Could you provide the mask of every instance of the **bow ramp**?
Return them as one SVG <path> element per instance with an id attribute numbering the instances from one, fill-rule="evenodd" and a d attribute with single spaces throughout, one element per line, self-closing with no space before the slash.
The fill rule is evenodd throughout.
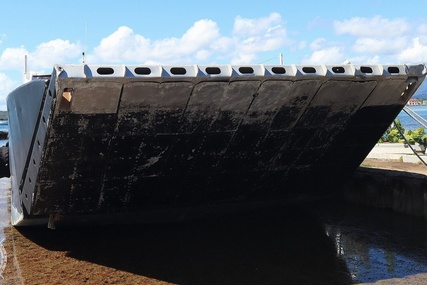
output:
<path id="1" fill-rule="evenodd" d="M 373 65 L 359 66 L 347 64 L 334 66 L 260 65 L 236 66 L 225 65 L 207 66 L 117 66 L 56 65 L 51 76 L 35 78 L 8 95 L 10 164 L 12 187 L 12 224 L 17 225 L 32 225 L 55 220 L 85 222 L 95 217 L 100 221 L 136 217 L 136 213 L 143 213 L 139 217 L 149 217 L 153 212 L 206 207 L 232 201 L 239 202 L 322 194 L 334 182 L 338 182 L 352 174 L 422 82 L 426 74 L 425 65 Z"/>

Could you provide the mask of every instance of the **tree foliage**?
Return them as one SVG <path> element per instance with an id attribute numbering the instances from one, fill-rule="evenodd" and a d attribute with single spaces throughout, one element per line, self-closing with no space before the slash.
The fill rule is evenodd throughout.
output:
<path id="1" fill-rule="evenodd" d="M 405 131 L 405 130 L 400 121 L 400 120 L 396 119 L 394 123 L 391 124 L 383 135 L 380 139 L 380 143 L 386 142 L 395 143 L 404 143 L 409 142 L 411 145 L 416 143 L 422 145 L 427 146 L 427 135 L 424 128 L 419 128 L 415 130 L 411 130 Z M 403 133 L 404 137 L 400 134 Z"/>

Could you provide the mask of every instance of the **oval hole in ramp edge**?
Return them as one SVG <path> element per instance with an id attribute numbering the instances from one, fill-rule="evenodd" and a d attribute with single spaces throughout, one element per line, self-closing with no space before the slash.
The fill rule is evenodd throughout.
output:
<path id="1" fill-rule="evenodd" d="M 399 73 L 400 71 L 398 67 L 389 67 L 388 66 L 387 71 L 392 74 Z"/>
<path id="2" fill-rule="evenodd" d="M 206 73 L 213 75 L 219 74 L 221 73 L 221 69 L 217 67 L 208 67 L 205 69 Z"/>
<path id="3" fill-rule="evenodd" d="M 97 69 L 97 73 L 101 75 L 110 75 L 114 73 L 114 69 L 110 67 L 100 67 Z"/>
<path id="4" fill-rule="evenodd" d="M 240 67 L 239 70 L 240 73 L 245 74 L 253 74 L 254 72 L 253 68 L 251 67 Z"/>
<path id="5" fill-rule="evenodd" d="M 147 67 L 136 67 L 134 70 L 135 73 L 139 75 L 147 75 L 151 74 L 151 69 Z"/>
<path id="6" fill-rule="evenodd" d="M 282 67 L 274 67 L 271 69 L 273 73 L 278 74 L 284 74 L 286 73 L 286 69 Z"/>
<path id="7" fill-rule="evenodd" d="M 313 67 L 303 67 L 302 70 L 304 73 L 316 73 L 316 69 Z"/>
<path id="8" fill-rule="evenodd" d="M 175 75 L 185 75 L 186 73 L 186 69 L 182 67 L 174 67 L 170 69 L 170 72 Z"/>
<path id="9" fill-rule="evenodd" d="M 338 67 L 332 67 L 332 71 L 335 73 L 345 73 L 345 68 L 340 66 L 336 66 Z"/>
<path id="10" fill-rule="evenodd" d="M 363 66 L 360 68 L 360 71 L 363 73 L 373 73 L 373 71 L 371 67 Z"/>

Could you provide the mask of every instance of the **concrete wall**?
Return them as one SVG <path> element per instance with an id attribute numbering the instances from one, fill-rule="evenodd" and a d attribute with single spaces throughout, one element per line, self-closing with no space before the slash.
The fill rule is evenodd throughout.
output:
<path id="1" fill-rule="evenodd" d="M 343 194 L 343 199 L 368 206 L 391 210 L 395 212 L 403 213 L 411 216 L 422 217 L 427 220 L 427 176 L 425 175 L 407 172 L 367 168 L 360 167 L 355 173 L 353 177 L 345 184 Z"/>

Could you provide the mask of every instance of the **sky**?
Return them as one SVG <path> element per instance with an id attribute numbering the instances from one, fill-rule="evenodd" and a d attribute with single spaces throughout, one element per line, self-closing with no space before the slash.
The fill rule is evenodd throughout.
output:
<path id="1" fill-rule="evenodd" d="M 406 1 L 384 0 L 330 1 L 244 0 L 217 0 L 213 1 L 165 0 L 152 1 L 136 0 L 80 0 L 66 1 L 0 0 L 0 110 L 6 110 L 6 97 L 14 89 L 23 83 L 24 61 L 28 57 L 28 70 L 40 74 L 51 74 L 54 64 L 81 64 L 84 51 L 86 64 L 166 64 L 279 64 L 279 54 L 283 54 L 284 64 L 339 64 L 347 60 L 355 64 L 402 64 L 423 63 L 427 62 L 427 0 Z"/>

